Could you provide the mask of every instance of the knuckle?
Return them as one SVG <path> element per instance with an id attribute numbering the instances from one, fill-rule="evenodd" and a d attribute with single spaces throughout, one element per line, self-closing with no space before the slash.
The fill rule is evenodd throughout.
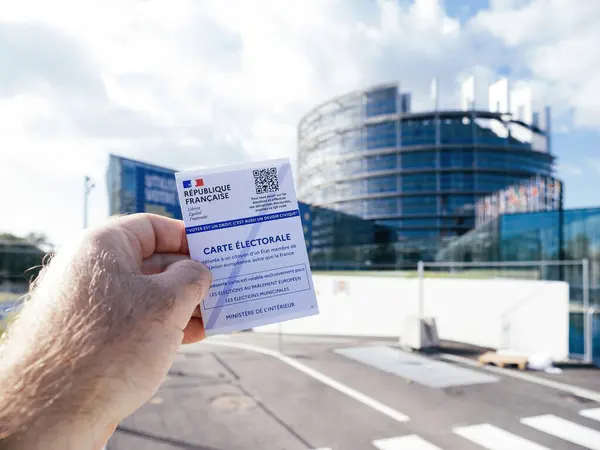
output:
<path id="1" fill-rule="evenodd" d="M 202 264 L 193 260 L 183 261 L 181 269 L 185 270 L 184 280 L 186 284 L 191 287 L 196 295 L 199 296 L 203 295 L 208 289 L 211 283 L 211 275 L 209 270 Z"/>

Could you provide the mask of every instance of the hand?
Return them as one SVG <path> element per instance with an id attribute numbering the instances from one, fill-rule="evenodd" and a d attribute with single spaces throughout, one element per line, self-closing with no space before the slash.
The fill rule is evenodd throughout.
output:
<path id="1" fill-rule="evenodd" d="M 31 299 L 9 330 L 0 358 L 0 448 L 92 449 L 101 447 L 119 422 L 138 408 L 155 393 L 173 361 L 179 344 L 199 341 L 205 337 L 198 306 L 211 284 L 210 273 L 205 266 L 189 259 L 183 222 L 154 215 L 138 214 L 109 220 L 104 226 L 90 230 L 71 248 L 58 253 L 40 277 Z"/>

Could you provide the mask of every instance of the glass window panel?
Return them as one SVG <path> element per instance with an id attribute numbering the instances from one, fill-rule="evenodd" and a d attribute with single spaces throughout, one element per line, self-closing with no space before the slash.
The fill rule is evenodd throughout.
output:
<path id="1" fill-rule="evenodd" d="M 401 227 L 404 221 L 403 219 L 389 219 L 385 220 L 378 220 L 376 223 L 379 225 L 388 227 L 392 228 L 396 228 Z"/>
<path id="2" fill-rule="evenodd" d="M 435 130 L 435 124 L 433 120 L 405 120 L 401 122 L 402 146 L 410 146 L 435 144 L 436 133 Z"/>
<path id="3" fill-rule="evenodd" d="M 416 196 L 414 197 L 403 197 L 401 200 L 401 205 L 403 215 L 430 214 L 437 214 L 437 198 L 434 196 Z"/>
<path id="4" fill-rule="evenodd" d="M 357 175 L 369 172 L 376 172 L 389 170 L 393 170 L 397 168 L 397 158 L 396 154 L 390 154 L 386 155 L 375 155 L 364 158 L 348 160 L 340 162 L 337 171 L 336 169 L 337 174 L 342 174 L 345 176 Z M 331 174 L 333 178 L 336 174 Z"/>
<path id="5" fill-rule="evenodd" d="M 332 138 L 332 142 L 337 142 L 338 148 L 331 153 L 335 154 L 342 154 L 353 153 L 363 148 L 363 145 L 361 131 L 357 129 L 353 129 L 346 132 L 340 135 L 336 135 Z"/>
<path id="6" fill-rule="evenodd" d="M 500 225 L 500 255 L 503 260 L 512 261 L 554 260 L 559 258 L 558 252 L 559 244 L 558 224 L 559 216 L 557 212 L 542 212 L 544 213 L 512 214 L 501 216 Z"/>
<path id="7" fill-rule="evenodd" d="M 529 177 L 527 175 L 519 176 L 509 176 L 499 173 L 479 173 L 477 176 L 477 190 L 487 192 L 500 190 L 509 186 L 513 184 L 516 184 Z"/>
<path id="8" fill-rule="evenodd" d="M 436 196 L 409 196 L 407 197 L 403 197 L 401 200 L 404 205 L 415 205 L 424 204 L 431 205 L 429 204 L 437 205 L 437 200 Z"/>
<path id="9" fill-rule="evenodd" d="M 440 138 L 442 144 L 472 144 L 474 139 L 473 125 L 468 117 L 457 118 L 447 119 L 441 122 L 440 127 Z"/>
<path id="10" fill-rule="evenodd" d="M 346 176 L 351 175 L 355 175 L 364 172 L 364 159 L 354 159 L 352 160 L 348 160 L 340 163 L 340 173 L 346 175 Z"/>
<path id="11" fill-rule="evenodd" d="M 438 223 L 436 218 L 408 218 L 403 220 L 403 227 L 437 227 Z"/>
<path id="12" fill-rule="evenodd" d="M 463 167 L 467 168 L 473 167 L 474 163 L 474 158 L 473 151 L 469 149 L 454 149 L 452 150 L 445 150 L 440 153 L 440 166 L 443 168 L 448 168 Z"/>
<path id="13" fill-rule="evenodd" d="M 429 237 L 433 237 L 439 234 L 437 230 L 426 230 L 428 229 L 417 230 L 403 229 L 398 231 L 398 236 L 401 237 L 408 238 Z"/>
<path id="14" fill-rule="evenodd" d="M 442 214 L 451 214 L 467 212 L 473 210 L 473 206 L 474 198 L 472 195 L 441 195 L 440 198 L 441 208 Z"/>
<path id="15" fill-rule="evenodd" d="M 391 148 L 396 147 L 397 137 L 395 122 L 391 121 L 366 126 L 366 140 L 365 145 L 367 149 Z"/>
<path id="16" fill-rule="evenodd" d="M 402 153 L 401 158 L 402 169 L 430 168 L 436 168 L 436 152 L 430 151 L 418 152 L 406 152 Z"/>
<path id="17" fill-rule="evenodd" d="M 397 204 L 397 197 L 390 197 L 392 198 L 369 199 L 366 203 L 366 216 L 394 215 L 398 213 Z"/>
<path id="18" fill-rule="evenodd" d="M 460 172 L 451 172 L 449 173 L 441 173 L 440 178 L 440 187 L 442 191 L 451 191 L 455 190 L 466 191 L 472 191 L 474 188 L 474 179 L 472 173 Z"/>
<path id="19" fill-rule="evenodd" d="M 401 176 L 402 192 L 408 192 L 435 191 L 437 187 L 437 183 L 435 174 L 431 173 L 427 173 L 423 174 L 406 174 Z"/>
<path id="20" fill-rule="evenodd" d="M 397 154 L 390 154 L 388 155 L 378 155 L 370 156 L 365 159 L 365 164 L 366 170 L 370 172 L 386 170 L 392 170 L 397 168 Z"/>
<path id="21" fill-rule="evenodd" d="M 502 152 L 485 152 L 481 151 L 476 156 L 476 166 L 483 168 L 491 168 L 503 170 L 507 169 L 507 157 L 506 153 Z"/>
<path id="22" fill-rule="evenodd" d="M 389 176 L 370 178 L 363 180 L 366 186 L 366 193 L 374 193 L 397 192 L 397 178 L 394 174 L 394 176 Z"/>
<path id="23" fill-rule="evenodd" d="M 452 227 L 469 228 L 473 228 L 474 224 L 474 219 L 471 217 L 466 217 L 463 216 L 459 217 L 445 217 L 441 218 L 441 225 L 444 227 Z"/>
<path id="24" fill-rule="evenodd" d="M 389 88 L 387 88 L 369 92 L 366 95 L 366 103 L 365 112 L 367 117 L 371 117 L 384 114 L 392 114 L 396 112 L 396 106 L 397 90 L 394 86 Z"/>
<path id="25" fill-rule="evenodd" d="M 350 201 L 342 202 L 337 205 L 338 206 L 337 211 L 347 214 L 358 216 L 362 216 L 364 211 L 364 200 L 354 200 Z"/>

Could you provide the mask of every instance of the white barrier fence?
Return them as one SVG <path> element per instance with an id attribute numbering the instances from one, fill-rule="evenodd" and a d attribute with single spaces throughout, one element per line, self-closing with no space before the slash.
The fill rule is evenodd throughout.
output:
<path id="1" fill-rule="evenodd" d="M 303 334 L 390 337 L 399 337 L 402 333 L 402 325 L 407 316 L 419 316 L 419 291 L 423 296 L 423 314 L 436 318 L 439 338 L 485 347 L 502 348 L 525 352 L 546 352 L 556 359 L 567 360 L 569 352 L 569 287 L 567 282 L 502 279 L 399 278 L 391 276 L 347 275 L 319 275 L 313 276 L 320 309 L 320 315 L 258 328 L 257 332 L 275 332 Z"/>

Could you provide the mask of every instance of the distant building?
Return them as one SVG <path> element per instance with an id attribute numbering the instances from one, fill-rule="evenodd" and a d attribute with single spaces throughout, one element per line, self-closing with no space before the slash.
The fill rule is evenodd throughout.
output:
<path id="1" fill-rule="evenodd" d="M 174 174 L 175 170 L 125 158 L 110 154 L 107 175 L 107 184 L 109 200 L 109 214 L 129 214 L 141 212 L 148 212 L 178 219 L 182 219 L 181 211 L 178 200 Z"/>
<path id="2" fill-rule="evenodd" d="M 475 227 L 475 204 L 479 198 L 534 176 L 552 176 L 554 160 L 549 143 L 550 117 L 546 108 L 542 127 L 539 113 L 533 112 L 529 90 L 508 93 L 508 83 L 497 83 L 490 88 L 490 110 L 474 110 L 474 88 L 467 82 L 462 89 L 463 109 L 412 113 L 410 94 L 401 92 L 397 84 L 382 85 L 340 96 L 315 107 L 302 118 L 298 127 L 298 194 L 301 201 L 370 223 L 361 228 L 369 230 L 366 234 L 355 233 L 347 242 L 313 240 L 312 259 L 338 264 L 361 264 L 365 262 L 382 267 L 401 267 L 413 265 L 419 260 L 433 260 L 441 247 Z M 313 234 L 326 233 L 313 222 Z M 336 232 L 345 233 L 345 228 L 337 226 Z"/>

